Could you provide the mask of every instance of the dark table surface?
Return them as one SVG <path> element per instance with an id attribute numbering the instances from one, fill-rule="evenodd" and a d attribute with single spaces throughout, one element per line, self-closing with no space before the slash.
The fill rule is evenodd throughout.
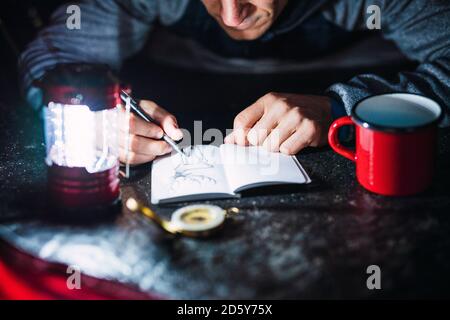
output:
<path id="1" fill-rule="evenodd" d="M 388 198 L 371 194 L 360 187 L 354 178 L 354 164 L 337 155 L 327 148 L 306 150 L 299 155 L 299 159 L 314 181 L 311 185 L 279 194 L 253 193 L 239 200 L 224 200 L 210 202 L 225 207 L 238 206 L 242 213 L 230 219 L 221 233 L 210 239 L 200 240 L 170 237 L 163 234 L 144 218 L 126 210 L 110 219 L 86 225 L 53 220 L 47 213 L 45 199 L 46 169 L 43 161 L 45 153 L 40 118 L 21 104 L 1 103 L 0 135 L 0 236 L 6 241 L 27 252 L 47 260 L 78 266 L 88 275 L 115 280 L 136 286 L 142 290 L 171 298 L 205 299 L 210 298 L 394 298 L 449 296 L 450 272 L 450 132 L 441 130 L 436 180 L 430 190 L 418 196 L 401 198 Z M 203 120 L 203 128 L 230 128 L 235 113 L 268 91 L 319 92 L 331 82 L 346 78 L 348 74 L 328 72 L 314 75 L 268 75 L 264 76 L 212 75 L 154 66 L 134 83 L 137 95 L 148 95 L 178 115 L 182 126 L 191 128 L 193 120 Z M 123 200 L 134 195 L 147 202 L 150 197 L 150 165 L 133 168 L 133 178 L 122 183 Z M 382 290 L 371 291 L 366 288 L 366 267 L 378 264 L 382 273 Z M 166 217 L 180 205 L 152 207 Z M 129 67 L 123 76 L 133 82 L 133 74 L 143 70 Z"/>

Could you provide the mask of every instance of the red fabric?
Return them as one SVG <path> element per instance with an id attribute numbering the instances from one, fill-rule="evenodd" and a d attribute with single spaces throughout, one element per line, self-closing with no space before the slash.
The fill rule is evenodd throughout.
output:
<path id="1" fill-rule="evenodd" d="M 119 283 L 98 279 L 81 274 L 81 289 L 77 290 L 70 290 L 67 286 L 67 280 L 70 275 L 66 273 L 68 267 L 63 265 L 50 263 L 26 254 L 0 241 L 0 300 L 114 300 L 122 299 L 131 300 L 158 299 L 158 297 L 145 294 L 125 285 Z"/>

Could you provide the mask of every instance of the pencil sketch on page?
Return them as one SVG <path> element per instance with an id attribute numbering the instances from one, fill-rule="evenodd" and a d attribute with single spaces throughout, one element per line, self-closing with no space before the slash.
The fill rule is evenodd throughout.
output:
<path id="1" fill-rule="evenodd" d="M 203 146 L 193 146 L 188 148 L 184 149 L 186 156 L 180 156 L 173 160 L 178 162 L 174 164 L 174 171 L 170 183 L 170 190 L 175 191 L 186 188 L 194 184 L 195 185 L 205 187 L 217 184 L 216 178 L 210 173 L 214 171 L 215 163 L 214 164 L 215 157 L 210 154 L 217 151 L 213 149 L 208 150 Z"/>

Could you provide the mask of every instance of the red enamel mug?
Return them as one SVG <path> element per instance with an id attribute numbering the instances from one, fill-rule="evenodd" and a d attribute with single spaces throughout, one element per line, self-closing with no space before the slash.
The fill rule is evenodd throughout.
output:
<path id="1" fill-rule="evenodd" d="M 355 162 L 357 179 L 362 186 L 372 192 L 383 195 L 392 196 L 401 196 L 417 194 L 427 189 L 432 183 L 437 142 L 438 124 L 443 116 L 442 108 L 435 101 L 419 95 L 399 93 L 374 96 L 367 98 L 355 105 L 350 116 L 337 119 L 331 126 L 328 137 L 330 146 L 339 154 Z M 355 126 L 356 140 L 356 146 L 354 151 L 342 145 L 339 140 L 338 135 L 339 129 L 344 126 Z"/>

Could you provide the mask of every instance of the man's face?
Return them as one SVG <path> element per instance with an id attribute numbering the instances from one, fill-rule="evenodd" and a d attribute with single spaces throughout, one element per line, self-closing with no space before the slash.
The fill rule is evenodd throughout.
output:
<path id="1" fill-rule="evenodd" d="M 273 24 L 286 5 L 289 0 L 202 0 L 202 1 L 210 15 L 213 16 L 230 37 L 236 40 L 253 40 L 258 38 L 264 34 Z"/>

